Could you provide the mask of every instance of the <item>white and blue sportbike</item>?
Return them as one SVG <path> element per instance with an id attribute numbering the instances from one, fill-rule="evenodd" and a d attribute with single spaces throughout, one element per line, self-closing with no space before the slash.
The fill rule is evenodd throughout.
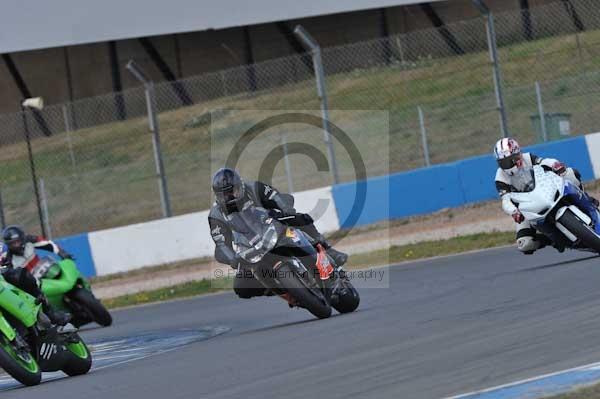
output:
<path id="1" fill-rule="evenodd" d="M 511 193 L 511 199 L 524 217 L 535 229 L 546 237 L 560 251 L 567 248 L 589 251 L 600 253 L 600 213 L 587 194 L 575 185 L 551 171 L 547 171 L 538 164 L 529 169 L 523 170 L 520 174 L 519 178 L 525 188 L 523 192 Z"/>

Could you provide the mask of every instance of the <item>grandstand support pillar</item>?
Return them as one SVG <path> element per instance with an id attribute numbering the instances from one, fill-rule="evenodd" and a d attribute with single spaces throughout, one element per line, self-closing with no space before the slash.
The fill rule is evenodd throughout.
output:
<path id="1" fill-rule="evenodd" d="M 324 140 L 327 145 L 329 164 L 333 180 L 333 184 L 339 184 L 339 177 L 335 152 L 330 132 L 327 93 L 325 83 L 325 77 L 321 54 L 321 48 L 315 40 L 302 26 L 298 25 L 294 30 L 295 35 L 300 39 L 307 51 L 310 51 L 313 59 L 313 64 L 315 73 L 318 96 L 321 104 L 321 111 L 324 134 Z"/>
<path id="2" fill-rule="evenodd" d="M 582 32 L 585 31 L 585 27 L 582 21 L 570 0 L 562 0 L 567 12 L 573 21 L 573 23 L 578 32 Z"/>
<path id="3" fill-rule="evenodd" d="M 465 54 L 465 52 L 456 39 L 456 38 L 452 33 L 445 25 L 443 21 L 430 3 L 422 3 L 420 7 L 441 35 L 449 48 L 457 55 L 461 55 Z"/>
<path id="4" fill-rule="evenodd" d="M 249 85 L 250 91 L 254 92 L 257 88 L 256 75 L 254 64 L 255 62 L 252 47 L 251 37 L 250 34 L 249 29 L 246 25 L 244 28 L 243 26 L 244 43 L 246 59 L 247 69 L 246 67 L 248 81 Z"/>
<path id="5" fill-rule="evenodd" d="M 533 39 L 533 35 L 531 17 L 530 9 L 529 4 L 529 0 L 520 0 L 521 16 L 523 28 L 523 32 L 526 39 L 529 41 Z"/>
<path id="6" fill-rule="evenodd" d="M 109 57 L 111 68 L 111 77 L 115 104 L 118 120 L 126 120 L 126 113 L 125 106 L 122 93 L 122 85 L 121 76 L 119 68 L 118 55 L 117 49 L 115 41 L 109 41 L 108 44 Z"/>
<path id="7" fill-rule="evenodd" d="M 387 16 L 385 8 L 380 8 L 379 13 L 380 36 L 383 43 L 383 51 L 382 49 L 384 59 L 386 64 L 390 64 L 393 58 L 393 54 L 391 49 L 389 33 Z"/>
<path id="8" fill-rule="evenodd" d="M 180 100 L 183 105 L 188 106 L 193 104 L 192 100 L 184 86 L 177 79 L 175 75 L 153 44 L 148 38 L 139 38 L 138 40 L 148 55 L 160 71 L 165 79 L 169 81 L 173 90 Z"/>
<path id="9" fill-rule="evenodd" d="M 159 126 L 158 120 L 156 114 L 154 84 L 132 59 L 127 63 L 126 67 L 140 82 L 144 84 L 149 126 L 153 139 L 153 147 L 158 184 L 161 202 L 162 213 L 165 218 L 172 216 L 166 176 L 160 143 Z"/>
<path id="10" fill-rule="evenodd" d="M 500 120 L 500 126 L 502 137 L 507 137 L 509 136 L 506 111 L 503 94 L 502 79 L 498 54 L 494 18 L 493 14 L 484 2 L 483 0 L 473 0 L 474 5 L 477 7 L 486 20 L 487 39 L 488 43 L 490 58 L 493 68 L 493 74 L 495 93 Z"/>

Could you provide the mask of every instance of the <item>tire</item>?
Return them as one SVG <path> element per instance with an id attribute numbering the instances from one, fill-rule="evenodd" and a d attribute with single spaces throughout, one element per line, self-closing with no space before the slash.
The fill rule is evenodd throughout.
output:
<path id="1" fill-rule="evenodd" d="M 594 250 L 598 253 L 600 253 L 600 238 L 591 230 L 589 226 L 585 225 L 580 219 L 576 217 L 574 213 L 569 210 L 568 209 L 558 221 L 582 242 L 585 246 Z"/>
<path id="2" fill-rule="evenodd" d="M 344 286 L 342 295 L 340 295 L 338 301 L 332 305 L 339 313 L 349 313 L 355 311 L 358 307 L 360 303 L 360 296 L 358 292 L 349 281 L 344 281 L 343 284 Z"/>
<path id="3" fill-rule="evenodd" d="M 31 356 L 31 361 L 26 364 L 23 360 L 17 360 L 16 353 L 12 349 L 12 345 L 3 335 L 0 339 L 0 367 L 4 369 L 8 374 L 21 383 L 27 386 L 32 386 L 40 384 L 42 375 L 41 370 L 35 359 Z"/>
<path id="4" fill-rule="evenodd" d="M 297 302 L 300 306 L 306 309 L 317 318 L 322 319 L 330 317 L 332 312 L 331 307 L 323 295 L 319 296 L 308 288 L 307 284 L 287 265 L 283 265 L 279 270 L 279 281 L 285 289 Z"/>
<path id="5" fill-rule="evenodd" d="M 76 335 L 79 340 L 77 343 L 73 343 L 67 344 L 67 349 L 70 353 L 68 360 L 62 370 L 65 373 L 70 376 L 82 375 L 88 373 L 92 364 L 92 357 L 88 348 L 78 335 Z"/>
<path id="6" fill-rule="evenodd" d="M 108 311 L 100 301 L 89 291 L 83 288 L 78 288 L 71 292 L 70 297 L 89 312 L 95 322 L 104 327 L 110 326 L 112 323 L 112 317 Z"/>

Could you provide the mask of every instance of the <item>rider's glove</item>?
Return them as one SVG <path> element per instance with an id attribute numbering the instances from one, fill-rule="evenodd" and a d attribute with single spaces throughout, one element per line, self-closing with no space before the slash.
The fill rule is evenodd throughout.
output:
<path id="1" fill-rule="evenodd" d="M 66 259 L 75 260 L 74 256 L 67 252 L 63 251 L 60 251 L 62 252 L 58 255 L 63 259 Z"/>
<path id="2" fill-rule="evenodd" d="M 268 212 L 269 216 L 276 219 L 284 216 L 284 214 L 281 210 L 277 209 L 269 209 Z"/>
<path id="3" fill-rule="evenodd" d="M 556 161 L 552 166 L 552 171 L 558 175 L 562 176 L 563 175 L 566 173 L 566 167 L 563 163 Z"/>
<path id="4" fill-rule="evenodd" d="M 518 209 L 513 212 L 512 216 L 515 222 L 520 224 L 521 223 L 526 219 L 524 217 Z"/>

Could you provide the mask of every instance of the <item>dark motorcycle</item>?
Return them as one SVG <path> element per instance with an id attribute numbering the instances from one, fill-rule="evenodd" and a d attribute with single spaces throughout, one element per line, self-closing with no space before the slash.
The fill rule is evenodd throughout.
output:
<path id="1" fill-rule="evenodd" d="M 259 207 L 249 206 L 238 212 L 232 213 L 229 218 L 233 234 L 233 246 L 237 255 L 241 260 L 241 272 L 250 272 L 270 293 L 282 296 L 290 305 L 304 308 L 320 319 L 331 316 L 332 307 L 341 313 L 348 313 L 353 311 L 359 306 L 360 296 L 340 268 L 335 267 L 332 260 L 320 245 L 313 246 L 309 237 L 299 230 L 281 223 L 276 217 L 272 217 L 267 210 Z"/>

